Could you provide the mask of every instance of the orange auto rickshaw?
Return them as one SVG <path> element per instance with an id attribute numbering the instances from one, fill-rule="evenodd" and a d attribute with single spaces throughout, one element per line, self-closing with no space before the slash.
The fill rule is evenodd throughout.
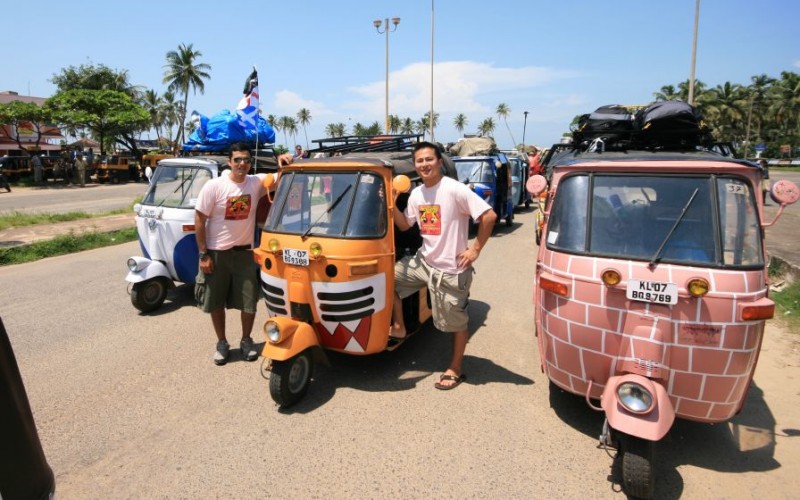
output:
<path id="1" fill-rule="evenodd" d="M 326 362 L 326 350 L 361 356 L 391 350 L 402 343 L 389 337 L 394 293 L 394 263 L 406 253 L 414 253 L 421 244 L 418 231 L 398 232 L 394 227 L 392 209 L 395 203 L 403 210 L 407 201 L 409 187 L 418 182 L 410 151 L 388 153 L 367 153 L 301 160 L 283 168 L 274 191 L 271 210 L 263 229 L 260 246 L 254 253 L 260 272 L 261 285 L 269 316 L 263 327 L 267 341 L 261 354 L 268 364 L 270 395 L 283 408 L 300 401 L 309 388 L 315 363 Z M 431 316 L 425 289 L 404 301 L 405 320 L 410 332 L 416 331 Z M 270 176 L 264 184 L 273 182 Z"/>

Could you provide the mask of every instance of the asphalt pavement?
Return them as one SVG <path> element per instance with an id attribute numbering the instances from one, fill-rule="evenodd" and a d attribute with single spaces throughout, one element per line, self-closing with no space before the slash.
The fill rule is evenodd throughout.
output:
<path id="1" fill-rule="evenodd" d="M 97 217 L 73 221 L 11 228 L 0 230 L 0 249 L 28 244 L 72 233 L 79 234 L 90 232 L 109 232 L 135 226 L 134 213 Z M 766 228 L 767 250 L 770 258 L 777 260 L 783 271 L 793 279 L 800 279 L 800 239 L 797 232 L 800 227 L 800 204 L 786 207 L 775 225 Z M 777 205 L 771 199 L 764 208 L 764 220 L 768 223 L 773 220 L 778 211 Z M 0 193 L 1 197 L 8 193 Z"/>

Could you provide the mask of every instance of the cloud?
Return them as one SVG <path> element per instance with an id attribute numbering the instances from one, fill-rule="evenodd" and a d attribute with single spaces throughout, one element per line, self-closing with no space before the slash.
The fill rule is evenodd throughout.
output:
<path id="1" fill-rule="evenodd" d="M 492 64 L 470 61 L 453 61 L 434 64 L 434 110 L 441 115 L 456 113 L 494 113 L 498 94 L 515 92 L 548 85 L 560 80 L 577 76 L 575 72 L 544 67 L 496 67 Z M 430 109 L 431 66 L 425 63 L 414 63 L 389 74 L 390 113 L 401 116 L 420 117 Z M 346 89 L 356 97 L 352 100 L 346 101 L 342 104 L 366 116 L 383 116 L 385 103 L 385 81 L 379 81 Z"/>
<path id="2" fill-rule="evenodd" d="M 795 62 L 794 60 L 793 66 L 796 67 L 800 68 L 800 60 L 796 60 Z"/>
<path id="3" fill-rule="evenodd" d="M 329 108 L 322 102 L 304 98 L 300 95 L 294 92 L 287 90 L 280 90 L 276 92 L 272 101 L 264 110 L 264 114 L 273 114 L 277 116 L 289 116 L 294 117 L 300 109 L 305 108 L 311 112 L 313 118 L 321 118 L 337 116 L 338 114 Z"/>

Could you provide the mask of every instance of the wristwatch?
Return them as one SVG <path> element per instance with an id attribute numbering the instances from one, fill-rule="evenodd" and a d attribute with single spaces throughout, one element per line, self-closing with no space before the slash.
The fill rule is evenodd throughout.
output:
<path id="1" fill-rule="evenodd" d="M 200 252 L 199 255 L 199 259 L 201 260 L 208 256 L 208 253 L 206 252 Z"/>

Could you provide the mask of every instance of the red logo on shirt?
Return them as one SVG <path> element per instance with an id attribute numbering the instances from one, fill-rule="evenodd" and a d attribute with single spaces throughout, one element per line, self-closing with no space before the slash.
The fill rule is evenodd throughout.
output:
<path id="1" fill-rule="evenodd" d="M 420 230 L 422 234 L 433 235 L 440 235 L 442 227 L 441 222 L 441 211 L 439 205 L 421 205 L 419 208 L 419 218 Z"/>
<path id="2" fill-rule="evenodd" d="M 247 219 L 251 210 L 251 194 L 245 194 L 239 196 L 229 197 L 226 204 L 225 215 L 225 220 L 240 220 Z"/>

